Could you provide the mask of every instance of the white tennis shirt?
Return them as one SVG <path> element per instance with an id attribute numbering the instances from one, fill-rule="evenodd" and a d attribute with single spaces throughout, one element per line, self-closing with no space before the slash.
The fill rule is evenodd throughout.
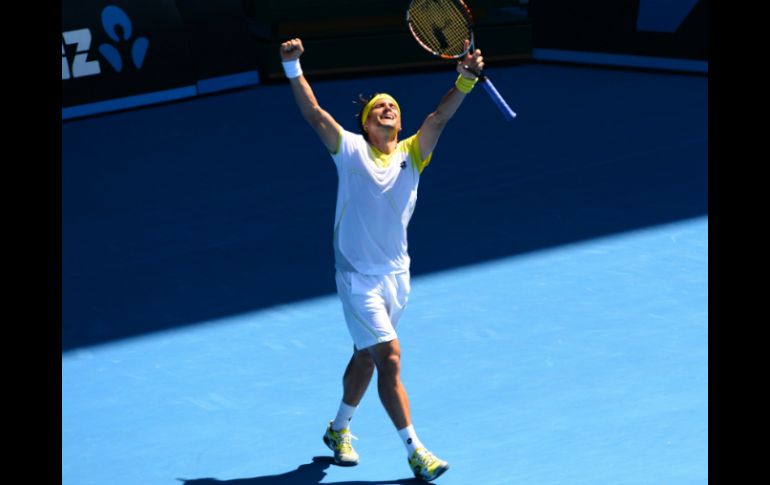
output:
<path id="1" fill-rule="evenodd" d="M 339 270 L 375 275 L 402 273 L 409 270 L 410 260 L 407 250 L 407 228 L 415 207 L 420 174 L 432 157 L 432 153 L 422 161 L 417 141 L 418 133 L 399 142 L 396 149 L 388 156 L 370 145 L 361 135 L 341 129 L 337 153 L 331 154 L 338 171 L 338 186 L 335 218 L 334 239 L 335 267 Z"/>

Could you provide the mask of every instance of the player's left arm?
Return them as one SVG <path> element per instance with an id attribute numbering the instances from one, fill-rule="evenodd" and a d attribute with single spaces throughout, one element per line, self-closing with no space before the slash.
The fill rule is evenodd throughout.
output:
<path id="1" fill-rule="evenodd" d="M 465 98 L 467 93 L 463 92 L 455 85 L 444 95 L 435 111 L 427 116 L 419 130 L 418 144 L 421 156 L 424 160 L 433 151 L 444 128 L 448 122 L 454 115 Z M 476 76 L 472 71 L 481 72 L 485 64 L 480 50 L 476 49 L 474 53 L 468 53 L 465 58 L 458 61 L 457 72 L 465 79 L 471 82 L 476 80 Z"/>

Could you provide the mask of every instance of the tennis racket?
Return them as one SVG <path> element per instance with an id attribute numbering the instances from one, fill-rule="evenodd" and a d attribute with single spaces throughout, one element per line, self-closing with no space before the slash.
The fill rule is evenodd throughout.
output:
<path id="1" fill-rule="evenodd" d="M 406 18 L 409 29 L 419 45 L 432 54 L 441 58 L 457 60 L 474 51 L 473 17 L 468 7 L 460 0 L 412 0 L 407 10 Z M 516 113 L 511 109 L 496 89 L 490 79 L 482 73 L 463 67 L 476 74 L 487 92 L 509 122 L 516 117 Z M 466 49 L 466 40 L 470 42 Z"/>

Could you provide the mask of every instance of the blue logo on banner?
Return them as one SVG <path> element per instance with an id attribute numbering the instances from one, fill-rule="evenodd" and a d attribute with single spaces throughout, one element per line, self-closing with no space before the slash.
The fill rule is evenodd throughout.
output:
<path id="1" fill-rule="evenodd" d="M 106 33 L 115 43 L 128 42 L 132 36 L 132 24 L 130 19 L 126 13 L 118 7 L 110 5 L 104 8 L 101 15 L 102 21 L 102 25 Z M 123 68 L 123 62 L 122 57 L 116 47 L 110 44 L 103 44 L 99 46 L 99 52 L 116 71 L 121 72 Z M 133 64 L 138 70 L 142 66 L 149 44 L 149 40 L 145 37 L 139 37 L 134 40 L 131 49 L 131 55 Z"/>
<path id="2" fill-rule="evenodd" d="M 640 0 L 636 27 L 638 31 L 648 31 L 657 32 L 674 33 L 684 21 L 700 0 Z"/>

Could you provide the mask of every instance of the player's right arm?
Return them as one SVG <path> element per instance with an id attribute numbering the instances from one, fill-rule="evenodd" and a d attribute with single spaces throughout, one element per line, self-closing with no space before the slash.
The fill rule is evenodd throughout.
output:
<path id="1" fill-rule="evenodd" d="M 329 152 L 333 153 L 337 152 L 339 137 L 342 129 L 330 114 L 320 107 L 309 84 L 302 73 L 298 76 L 289 79 L 293 95 L 302 115 L 319 136 Z M 280 54 L 282 61 L 291 61 L 299 58 L 305 50 L 299 38 L 295 38 L 281 44 L 280 49 Z"/>

